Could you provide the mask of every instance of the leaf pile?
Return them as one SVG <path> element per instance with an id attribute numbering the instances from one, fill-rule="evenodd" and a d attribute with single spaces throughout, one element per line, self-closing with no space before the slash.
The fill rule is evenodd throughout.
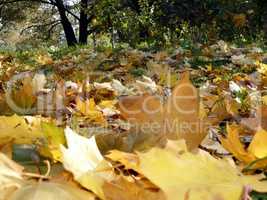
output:
<path id="1" fill-rule="evenodd" d="M 267 154 L 266 95 L 264 90 L 267 85 L 267 54 L 261 49 L 254 46 L 239 48 L 219 40 L 214 46 L 200 45 L 193 50 L 180 48 L 166 52 L 154 53 L 130 50 L 94 52 L 84 47 L 62 56 L 58 56 L 43 52 L 37 52 L 28 59 L 32 61 L 27 63 L 13 55 L 6 54 L 0 56 L 0 114 L 0 200 L 34 199 L 36 194 L 45 199 L 97 199 L 109 200 L 154 199 L 163 200 L 167 199 L 210 200 L 220 199 L 225 200 L 248 200 L 251 192 L 267 193 L 266 171 L 267 167 Z"/>

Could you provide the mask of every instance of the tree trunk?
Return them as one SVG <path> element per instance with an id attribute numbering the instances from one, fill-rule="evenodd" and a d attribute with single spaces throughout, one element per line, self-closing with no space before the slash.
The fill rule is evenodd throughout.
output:
<path id="1" fill-rule="evenodd" d="M 65 8 L 62 0 L 56 0 L 56 6 L 58 10 L 61 20 L 61 24 L 62 24 L 65 35 L 67 42 L 68 46 L 73 46 L 77 44 L 77 40 L 71 23 L 70 22 L 66 14 Z"/>
<path id="2" fill-rule="evenodd" d="M 267 3 L 265 3 L 265 4 L 262 15 L 262 27 L 265 34 L 265 38 L 267 38 Z"/>
<path id="3" fill-rule="evenodd" d="M 96 52 L 97 43 L 96 40 L 96 35 L 97 34 L 93 33 L 93 44 L 94 52 Z"/>
<path id="4" fill-rule="evenodd" d="M 87 13 L 85 12 L 87 12 L 88 4 L 88 0 L 81 0 L 80 5 L 81 9 L 80 7 L 80 19 L 79 24 L 80 22 L 79 27 L 79 43 L 82 44 L 87 44 L 88 32 L 88 26 L 89 22 Z"/>
<path id="5" fill-rule="evenodd" d="M 257 10 L 258 22 L 263 31 L 265 35 L 265 38 L 267 38 L 267 1 L 265 0 L 256 0 Z"/>

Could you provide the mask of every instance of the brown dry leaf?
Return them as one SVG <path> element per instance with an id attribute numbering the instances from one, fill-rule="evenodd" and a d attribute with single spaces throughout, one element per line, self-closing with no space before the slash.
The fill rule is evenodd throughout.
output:
<path id="1" fill-rule="evenodd" d="M 132 123 L 136 123 L 138 124 L 156 122 L 160 119 L 163 114 L 163 109 L 162 104 L 158 96 L 152 96 L 148 94 L 143 94 L 145 95 L 137 96 L 128 96 L 120 98 L 118 103 L 119 109 L 120 112 L 122 117 Z"/>
<path id="2" fill-rule="evenodd" d="M 54 62 L 52 58 L 48 55 L 38 55 L 36 59 L 37 62 L 42 65 L 52 65 Z"/>
<path id="3" fill-rule="evenodd" d="M 244 118 L 241 120 L 241 124 L 250 130 L 255 131 L 255 132 L 260 129 L 263 128 L 261 129 L 267 130 L 267 106 L 265 105 L 261 105 L 256 112 L 256 116 L 254 117 L 248 118 Z"/>
<path id="4" fill-rule="evenodd" d="M 33 108 L 33 107 L 37 100 L 37 98 L 35 94 L 35 90 L 33 85 L 32 80 L 29 76 L 22 81 L 22 85 L 18 90 L 14 90 L 12 94 L 12 99 L 14 104 L 15 102 L 15 106 L 19 108 L 20 109 L 28 109 Z M 9 100 L 8 102 L 10 102 Z"/>
<path id="5" fill-rule="evenodd" d="M 5 113 L 10 112 L 10 109 L 6 101 L 5 94 L 2 94 L 0 91 L 0 113 Z"/>
<path id="6" fill-rule="evenodd" d="M 206 136 L 206 132 L 205 130 L 209 123 L 200 118 L 200 102 L 198 92 L 198 90 L 194 87 L 189 78 L 189 73 L 187 72 L 182 75 L 182 77 L 175 88 L 171 96 L 165 105 L 163 105 L 158 97 L 147 94 L 140 96 L 130 97 L 125 97 L 119 100 L 119 109 L 123 117 L 140 128 L 140 132 L 148 132 L 159 133 L 164 136 L 174 139 L 183 138 L 185 139 L 190 149 L 196 148 Z"/>
<path id="7" fill-rule="evenodd" d="M 207 124 L 201 119 L 199 111 L 200 111 L 200 101 L 199 97 L 198 90 L 194 87 L 189 78 L 189 73 L 184 73 L 181 79 L 173 90 L 172 95 L 168 100 L 167 104 L 165 105 L 164 112 L 165 126 L 163 130 L 168 136 L 169 138 L 180 139 L 185 139 L 187 144 L 190 149 L 196 148 L 201 142 L 205 137 L 207 133 L 205 129 Z"/>
<path id="8" fill-rule="evenodd" d="M 58 113 L 63 111 L 68 104 L 71 99 L 70 98 L 66 98 L 65 94 L 66 90 L 64 86 L 64 82 L 63 81 L 59 81 L 56 86 L 56 89 L 54 90 L 50 90 L 38 93 L 38 111 L 37 109 L 38 114 L 44 114 L 49 116 L 54 115 Z"/>
<path id="9" fill-rule="evenodd" d="M 240 14 L 235 14 L 233 17 L 233 21 L 234 25 L 238 28 L 240 28 L 244 27 L 247 21 L 246 16 L 247 15 L 242 13 Z"/>
<path id="10" fill-rule="evenodd" d="M 106 182 L 103 186 L 104 193 L 106 198 L 106 200 L 164 200 L 166 199 L 163 192 L 158 189 L 159 190 L 149 190 L 144 188 L 137 180 L 131 181 L 123 177 L 119 177 L 118 179 L 111 182 Z"/>
<path id="11" fill-rule="evenodd" d="M 210 94 L 207 96 L 203 97 L 203 102 L 204 106 L 208 108 L 210 111 L 209 116 L 209 120 L 211 124 L 216 124 L 221 121 L 232 116 L 231 115 L 228 111 L 227 108 L 227 102 L 225 99 L 221 99 L 219 96 Z"/>

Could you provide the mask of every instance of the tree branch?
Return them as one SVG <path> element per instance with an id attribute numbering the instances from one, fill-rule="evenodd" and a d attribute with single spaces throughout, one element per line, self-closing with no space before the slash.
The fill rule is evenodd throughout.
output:
<path id="1" fill-rule="evenodd" d="M 75 18 L 75 19 L 80 20 L 80 18 L 68 9 L 65 7 L 65 9 L 64 7 L 65 11 Z"/>
<path id="2" fill-rule="evenodd" d="M 0 2 L 0 5 L 10 4 L 20 2 L 30 2 L 28 1 L 35 2 L 39 2 L 45 4 L 54 5 L 52 6 L 57 6 L 56 2 L 52 1 L 53 0 L 48 1 L 44 0 L 8 0 L 10 1 L 6 1 Z M 81 19 L 70 10 L 65 7 L 67 6 L 64 6 L 64 10 L 76 19 L 79 20 Z"/>
<path id="3" fill-rule="evenodd" d="M 56 20 L 49 23 L 45 24 L 34 24 L 32 25 L 27 27 L 20 31 L 20 35 L 21 35 L 26 31 L 29 29 L 33 28 L 37 27 L 35 28 L 49 26 L 54 26 L 56 23 L 56 25 L 60 24 L 60 20 Z"/>
<path id="4" fill-rule="evenodd" d="M 0 2 L 0 5 L 10 4 L 18 2 L 27 2 L 31 1 L 34 2 L 38 2 L 46 4 L 54 5 L 56 4 L 52 1 L 38 0 L 8 0 L 10 1 L 6 1 Z"/>
<path id="5" fill-rule="evenodd" d="M 53 24 L 52 24 L 48 31 L 48 34 L 46 38 L 45 37 L 46 40 L 50 38 L 54 28 L 60 24 L 62 22 L 57 22 Z"/>

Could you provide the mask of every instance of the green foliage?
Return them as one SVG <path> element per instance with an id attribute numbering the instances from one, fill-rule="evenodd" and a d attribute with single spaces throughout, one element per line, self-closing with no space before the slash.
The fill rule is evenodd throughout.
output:
<path id="1" fill-rule="evenodd" d="M 95 16 L 95 24 L 100 32 L 106 32 L 110 33 L 110 38 L 114 39 L 114 34 L 116 42 L 124 42 L 129 43 L 131 47 L 159 48 L 178 43 L 182 46 L 188 47 L 193 46 L 196 42 L 203 43 L 211 42 L 215 41 L 219 38 L 223 39 L 247 42 L 256 38 L 258 34 L 262 29 L 262 21 L 261 16 L 263 11 L 260 8 L 259 2 L 250 0 L 248 1 L 239 0 L 234 2 L 229 0 L 222 0 L 218 1 L 214 0 L 195 1 L 181 0 L 178 1 L 174 0 L 167 1 L 161 0 L 142 0 L 138 1 L 132 0 L 125 1 L 121 0 L 106 0 L 99 3 L 96 7 Z"/>
<path id="2" fill-rule="evenodd" d="M 213 43 L 219 39 L 230 41 L 234 41 L 238 46 L 246 45 L 252 41 L 258 41 L 262 44 L 267 31 L 267 5 L 266 1 L 258 0 L 238 0 L 234 1 L 228 0 L 161 0 L 104 0 L 91 3 L 86 10 L 89 19 L 88 24 L 89 38 L 93 46 L 99 50 L 104 47 L 115 48 L 121 44 L 145 50 L 160 49 L 165 49 L 170 47 L 181 46 L 187 49 L 192 49 L 198 43 Z M 34 5 L 28 2 L 21 2 L 8 5 L 0 6 L 1 13 L 0 22 L 0 35 L 2 32 L 3 38 L 15 39 L 8 34 L 6 30 L 19 29 L 22 31 L 22 41 L 12 40 L 8 43 L 18 43 L 15 47 L 21 49 L 41 46 L 45 42 L 48 46 L 62 44 L 63 37 L 62 36 L 63 30 L 60 24 L 60 20 L 55 20 L 55 16 L 60 17 L 53 8 L 53 6 L 42 6 L 41 2 L 35 1 Z M 78 0 L 76 5 L 70 6 L 65 3 L 69 10 L 74 13 L 78 13 L 81 11 Z M 73 28 L 79 26 L 79 22 L 71 14 L 67 16 Z M 60 52 L 57 52 L 55 56 L 60 58 Z M 22 24 L 27 25 L 26 28 Z"/>
<path id="3" fill-rule="evenodd" d="M 77 55 L 77 51 L 81 48 L 81 46 L 77 46 L 69 47 L 63 46 L 59 48 L 51 47 L 52 48 L 48 48 L 48 52 L 52 55 L 52 58 L 58 60 L 56 59 L 60 59 L 65 56 L 69 54 L 75 55 L 75 51 Z"/>
<path id="4" fill-rule="evenodd" d="M 131 70 L 130 73 L 136 77 L 138 77 L 144 75 L 145 75 L 146 72 L 145 69 L 141 68 L 135 68 Z"/>
<path id="5" fill-rule="evenodd" d="M 251 194 L 253 200 L 267 200 L 267 194 L 258 193 L 256 192 L 252 192 L 252 196 Z"/>

